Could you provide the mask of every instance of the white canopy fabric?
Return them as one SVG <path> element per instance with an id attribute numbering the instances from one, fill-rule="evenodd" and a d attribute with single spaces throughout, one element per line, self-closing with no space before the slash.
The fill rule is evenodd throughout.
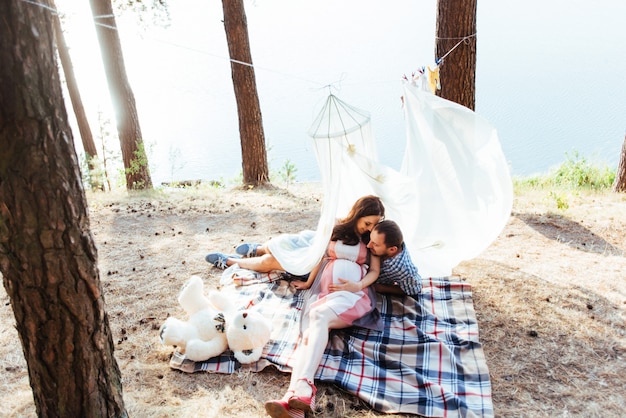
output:
<path id="1" fill-rule="evenodd" d="M 432 94 L 411 81 L 403 84 L 406 143 L 402 165 L 398 171 L 379 163 L 369 113 L 351 106 L 333 95 L 329 96 L 309 132 L 313 140 L 324 192 L 320 217 L 317 230 L 306 235 L 306 245 L 277 247 L 271 248 L 286 270 L 295 274 L 306 274 L 323 255 L 336 219 L 346 216 L 351 206 L 359 197 L 370 194 L 379 195 L 385 206 L 387 219 L 395 220 L 403 231 L 405 242 L 422 277 L 444 277 L 452 274 L 452 269 L 462 261 L 474 258 L 487 248 L 500 234 L 510 215 L 513 197 L 511 177 L 495 129 L 485 120 L 470 109 Z"/>

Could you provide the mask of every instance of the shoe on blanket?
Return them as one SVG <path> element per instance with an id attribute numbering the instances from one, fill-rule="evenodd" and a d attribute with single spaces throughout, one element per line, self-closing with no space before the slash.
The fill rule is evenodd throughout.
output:
<path id="1" fill-rule="evenodd" d="M 235 252 L 243 257 L 247 258 L 250 257 L 256 257 L 257 255 L 256 250 L 257 252 L 257 248 L 261 246 L 261 244 L 255 243 L 244 243 L 239 245 L 235 248 Z"/>
<path id="2" fill-rule="evenodd" d="M 289 399 L 288 403 L 289 407 L 293 409 L 297 409 L 305 411 L 311 411 L 315 410 L 316 406 L 316 394 L 317 390 L 314 384 L 309 379 L 303 378 L 297 381 L 303 381 L 310 386 L 311 390 L 311 396 L 300 396 L 294 393 L 294 395 Z"/>
<path id="3" fill-rule="evenodd" d="M 286 400 L 270 400 L 265 403 L 266 412 L 270 417 L 275 418 L 304 418 L 305 414 L 303 410 L 295 409 L 290 407 Z"/>
<path id="4" fill-rule="evenodd" d="M 228 258 L 242 258 L 238 255 L 228 255 L 218 252 L 210 253 L 205 256 L 205 260 L 216 267 L 223 270 L 228 267 L 227 262 Z"/>

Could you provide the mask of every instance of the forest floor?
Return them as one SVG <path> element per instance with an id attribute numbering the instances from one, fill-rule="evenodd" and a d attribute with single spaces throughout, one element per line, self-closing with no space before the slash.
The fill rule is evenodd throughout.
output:
<path id="1" fill-rule="evenodd" d="M 511 217 L 497 240 L 477 258 L 461 263 L 453 273 L 472 285 L 474 305 L 491 379 L 495 414 L 499 417 L 622 417 L 626 408 L 626 195 L 613 193 L 567 192 L 558 196 L 545 190 L 517 191 Z M 198 187 L 160 191 L 145 197 L 111 193 L 88 193 L 91 227 L 98 250 L 100 276 L 122 376 L 125 403 L 130 417 L 264 417 L 264 401 L 282 396 L 289 376 L 270 368 L 258 373 L 238 372 L 230 375 L 205 373 L 187 374 L 168 367 L 173 348 L 160 345 L 157 329 L 169 315 L 182 315 L 176 298 L 182 284 L 192 275 L 200 275 L 208 286 L 218 286 L 221 271 L 205 263 L 204 255 L 211 250 L 231 251 L 240 241 L 263 241 L 277 234 L 315 228 L 319 214 L 321 193 L 318 184 L 295 184 L 284 188 L 247 190 Z M 0 381 L 0 417 L 36 417 L 27 371 L 8 295 L 0 288 L 0 360 L 2 371 Z M 315 417 L 377 417 L 385 415 L 370 409 L 365 403 L 331 385 L 320 384 L 321 409 Z M 565 203 L 570 207 L 557 209 Z"/>

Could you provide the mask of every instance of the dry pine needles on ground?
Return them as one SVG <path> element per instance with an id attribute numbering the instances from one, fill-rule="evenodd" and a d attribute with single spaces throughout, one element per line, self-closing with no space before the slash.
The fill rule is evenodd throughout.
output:
<path id="1" fill-rule="evenodd" d="M 626 408 L 625 314 L 626 308 L 626 195 L 610 194 L 572 193 L 568 210 L 558 210 L 545 191 L 526 191 L 516 196 L 512 216 L 498 240 L 478 258 L 460 264 L 453 273 L 472 284 L 475 308 L 492 381 L 493 400 L 496 417 L 543 417 L 548 416 L 619 417 Z M 285 189 L 227 190 L 201 186 L 183 190 L 171 190 L 146 196 L 88 194 L 92 230 L 98 247 L 100 273 L 116 349 L 116 355 L 123 377 L 125 403 L 131 417 L 263 417 L 265 401 L 283 395 L 289 376 L 271 369 L 258 373 L 235 373 L 231 375 L 200 373 L 191 375 L 169 369 L 168 361 L 173 348 L 160 346 L 157 329 L 167 316 L 183 314 L 175 299 L 181 286 L 193 273 L 205 278 L 207 285 L 217 287 L 221 271 L 208 266 L 203 257 L 210 250 L 230 251 L 242 241 L 263 241 L 277 234 L 315 228 L 319 214 L 321 193 L 317 184 L 296 184 Z M 36 416 L 25 365 L 8 297 L 2 288 L 0 314 L 0 358 L 2 370 L 0 392 L 4 395 L 0 415 L 10 417 Z M 321 384 L 318 397 L 321 408 L 316 417 L 373 417 L 384 416 L 335 386 Z"/>

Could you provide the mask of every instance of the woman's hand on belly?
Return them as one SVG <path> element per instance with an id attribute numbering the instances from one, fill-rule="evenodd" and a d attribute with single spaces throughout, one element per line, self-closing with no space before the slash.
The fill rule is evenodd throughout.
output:
<path id="1" fill-rule="evenodd" d="M 358 292 L 362 290 L 361 282 L 356 282 L 348 280 L 341 278 L 336 279 L 340 283 L 333 283 L 329 285 L 329 292 L 342 291 L 348 291 L 354 293 Z"/>

